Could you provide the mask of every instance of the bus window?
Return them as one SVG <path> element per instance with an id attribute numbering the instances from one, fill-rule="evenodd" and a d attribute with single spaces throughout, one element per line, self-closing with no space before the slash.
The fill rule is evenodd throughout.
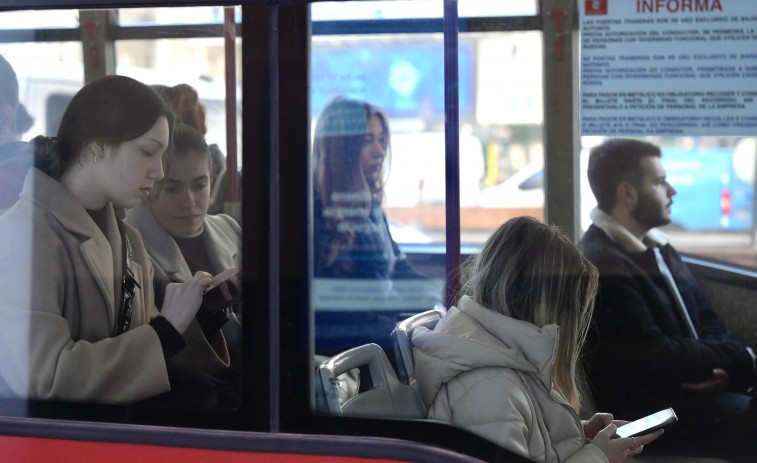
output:
<path id="1" fill-rule="evenodd" d="M 0 268 L 13 270 L 4 281 L 2 342 L 10 351 L 0 366 L 0 398 L 132 406 L 136 413 L 157 408 L 233 410 L 241 406 L 242 305 L 238 298 L 212 306 L 209 297 L 201 297 L 202 289 L 191 299 L 198 314 L 178 323 L 166 308 L 173 303 L 171 283 L 187 283 L 198 271 L 235 277 L 219 277 L 208 284 L 226 286 L 233 297 L 241 287 L 242 243 L 241 216 L 207 214 L 213 189 L 211 152 L 218 151 L 222 168 L 226 166 L 224 155 L 241 159 L 235 148 L 227 154 L 227 127 L 241 126 L 240 97 L 228 103 L 237 110 L 237 120 L 226 120 L 226 56 L 235 56 L 242 42 L 226 46 L 217 26 L 200 25 L 166 31 L 165 16 L 145 8 L 139 13 L 154 20 L 149 33 L 138 27 L 110 35 L 96 31 L 116 29 L 120 10 L 36 12 L 0 13 L 4 27 L 15 21 L 20 29 L 8 32 L 20 41 L 0 44 L 3 59 L 2 124 L 19 132 L 0 138 L 3 197 L 15 195 L 0 215 L 0 232 L 13 234 L 14 245 L 0 249 Z M 33 136 L 56 137 L 45 140 L 56 160 L 66 153 L 74 159 L 62 174 L 54 165 L 32 164 Z M 74 169 L 91 177 L 97 186 L 84 197 L 66 175 Z M 178 102 L 176 92 L 160 94 L 149 87 L 158 83 L 172 89 L 186 83 L 196 97 Z M 41 41 L 23 31 L 27 24 L 42 24 L 48 28 Z M 234 194 L 220 210 L 242 211 Z M 49 227 L 32 218 L 47 217 L 60 226 Z M 240 177 L 236 163 L 225 179 Z M 230 68 L 237 71 L 240 61 L 235 59 Z M 184 114 L 200 114 L 195 121 Z M 187 124 L 173 124 L 174 116 Z M 217 16 L 204 21 L 219 22 Z"/>
<path id="2" fill-rule="evenodd" d="M 649 141 L 660 146 L 662 150 L 662 164 L 666 171 L 668 181 L 678 192 L 673 198 L 672 223 L 661 228 L 669 237 L 677 249 L 686 253 L 748 267 L 757 267 L 757 253 L 755 249 L 755 193 L 754 182 L 757 163 L 757 142 L 752 137 L 644 137 Z M 582 137 L 582 204 L 595 204 L 586 179 L 586 160 L 590 148 L 603 141 L 603 137 Z M 588 208 L 584 205 L 581 224 L 584 231 L 589 225 Z"/>
<path id="3" fill-rule="evenodd" d="M 206 139 L 208 143 L 218 145 L 225 154 L 227 150 L 226 112 L 225 108 L 226 90 L 225 77 L 224 40 L 220 37 L 193 39 L 126 40 L 116 42 L 116 53 L 119 57 L 116 73 L 129 76 L 151 85 L 162 85 L 173 86 L 181 84 L 188 84 L 196 90 L 205 109 Z M 241 166 L 241 135 L 242 131 L 241 102 L 241 92 L 237 90 L 237 164 Z M 237 82 L 241 84 L 241 39 L 236 40 L 236 55 Z"/>
<path id="4" fill-rule="evenodd" d="M 397 354 L 389 336 L 397 323 L 415 314 L 444 307 L 446 219 L 444 61 L 444 35 L 413 30 L 413 25 L 433 28 L 427 20 L 441 17 L 442 2 L 409 2 L 402 7 L 402 19 L 411 18 L 399 32 L 388 18 L 397 19 L 396 2 L 358 2 L 337 4 L 319 3 L 311 6 L 314 33 L 311 45 L 311 156 L 313 192 L 313 269 L 312 302 L 316 354 L 327 357 L 368 343 L 379 344 L 393 364 Z M 509 217 L 529 214 L 543 220 L 544 210 L 541 58 L 542 48 L 540 31 L 472 33 L 460 34 L 458 43 L 459 155 L 461 243 L 478 245 Z M 355 379 L 345 375 L 333 380 L 340 394 L 349 395 Z M 486 16 L 488 11 L 478 3 L 477 15 Z M 368 27 L 375 32 L 357 34 Z M 529 7 L 523 1 L 516 9 Z"/>
<path id="5" fill-rule="evenodd" d="M 67 42 L 45 43 L 25 42 L 0 44 L 0 53 L 11 63 L 18 79 L 19 91 L 19 99 L 33 119 L 32 126 L 20 135 L 20 140 L 29 140 L 38 134 L 54 135 L 62 112 L 71 96 L 84 84 L 84 74 L 81 57 L 82 53 L 81 42 Z"/>
<path id="6" fill-rule="evenodd" d="M 544 221 L 544 194 L 543 177 L 544 155 L 543 130 L 542 40 L 540 31 L 496 32 L 460 34 L 465 39 L 474 42 L 477 52 L 475 79 L 476 108 L 467 118 L 461 117 L 461 130 L 475 134 L 481 143 L 478 158 L 483 160 L 481 175 L 478 179 L 464 178 L 461 169 L 461 239 L 463 243 L 480 245 L 492 231 L 511 217 L 527 215 Z M 470 163 L 461 142 L 461 166 Z"/>
<path id="7" fill-rule="evenodd" d="M 78 17 L 78 11 L 74 10 L 46 11 L 37 11 L 33 12 L 20 10 L 18 11 L 4 11 L 3 14 L 4 21 L 0 25 L 0 29 L 10 30 L 11 29 L 28 29 L 32 30 L 37 29 L 47 29 L 74 28 L 78 26 L 79 22 Z"/>
<path id="8" fill-rule="evenodd" d="M 410 244 L 444 243 L 444 160 L 445 146 L 444 123 L 444 57 L 443 42 L 441 34 L 413 33 L 412 25 L 408 33 L 360 35 L 314 35 L 312 41 L 311 72 L 311 115 L 314 224 L 314 262 L 313 308 L 315 315 L 315 354 L 329 355 L 370 342 L 389 349 L 389 335 L 397 322 L 410 314 L 430 309 L 442 303 L 444 269 L 418 263 L 403 245 Z M 466 68 L 460 106 L 469 111 L 471 107 L 470 81 L 472 50 L 467 45 L 460 50 Z M 343 4 L 346 11 L 366 7 L 366 3 Z M 312 7 L 314 17 L 322 6 L 318 4 Z M 413 16 L 414 6 L 407 12 Z M 438 9 L 442 2 L 433 2 Z"/>
<path id="9" fill-rule="evenodd" d="M 442 35 L 413 33 L 405 35 L 314 35 L 312 49 L 312 114 L 317 115 L 337 89 L 350 90 L 352 96 L 370 98 L 390 114 L 393 128 L 391 171 L 385 185 L 385 209 L 397 242 L 409 249 L 415 244 L 444 243 L 445 228 L 444 139 L 444 106 L 442 80 L 428 76 L 441 76 L 443 62 Z M 458 71 L 459 78 L 461 243 L 479 245 L 501 223 L 513 216 L 530 215 L 543 220 L 544 196 L 542 188 L 522 188 L 518 183 L 543 165 L 541 35 L 539 31 L 460 33 Z M 416 17 L 420 19 L 441 17 L 442 2 L 362 2 L 333 4 L 326 2 L 314 4 L 312 10 L 315 31 L 328 27 L 330 21 Z M 535 2 L 507 2 L 494 5 L 477 2 L 460 2 L 459 17 L 535 14 Z M 369 82 L 368 86 L 357 81 L 327 79 L 350 79 L 342 71 L 359 61 Z M 375 84 L 378 80 L 384 84 L 379 90 Z"/>
<path id="10" fill-rule="evenodd" d="M 119 10 L 119 24 L 124 27 L 166 25 L 218 24 L 224 23 L 224 7 L 213 6 L 215 7 L 196 7 L 144 8 L 127 8 Z M 239 7 L 235 7 L 235 21 L 239 22 L 241 18 L 241 12 Z"/>

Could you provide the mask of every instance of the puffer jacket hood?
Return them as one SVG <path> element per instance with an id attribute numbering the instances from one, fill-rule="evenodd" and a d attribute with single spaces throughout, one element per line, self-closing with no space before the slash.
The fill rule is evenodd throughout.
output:
<path id="1" fill-rule="evenodd" d="M 529 323 L 514 319 L 488 309 L 464 295 L 457 307 L 452 307 L 433 331 L 420 327 L 412 332 L 416 370 L 422 396 L 426 406 L 431 404 L 441 386 L 460 374 L 473 369 L 489 367 L 504 367 L 534 375 L 539 378 L 546 390 L 552 390 L 551 372 L 558 340 L 558 325 L 549 325 L 539 328 Z"/>

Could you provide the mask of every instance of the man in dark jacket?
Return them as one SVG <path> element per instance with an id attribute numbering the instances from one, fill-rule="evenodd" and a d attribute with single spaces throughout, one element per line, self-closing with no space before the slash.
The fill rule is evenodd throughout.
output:
<path id="1" fill-rule="evenodd" d="M 667 182 L 659 147 L 645 141 L 630 139 L 611 139 L 591 150 L 588 171 L 589 182 L 599 206 L 590 213 L 593 223 L 580 242 L 586 256 L 599 268 L 600 287 L 595 310 L 595 329 L 587 348 L 587 371 L 598 408 L 625 418 L 636 418 L 672 406 L 679 416 L 682 425 L 696 423 L 698 428 L 723 418 L 748 412 L 751 398 L 747 392 L 754 382 L 755 354 L 746 342 L 726 329 L 700 291 L 695 279 L 662 232 L 655 228 L 670 223 L 672 200 L 677 191 Z"/>

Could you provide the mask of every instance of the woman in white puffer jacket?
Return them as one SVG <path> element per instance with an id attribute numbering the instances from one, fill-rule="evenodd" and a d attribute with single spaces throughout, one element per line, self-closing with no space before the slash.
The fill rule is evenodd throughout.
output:
<path id="1" fill-rule="evenodd" d="M 662 431 L 635 438 L 615 438 L 616 427 L 622 423 L 606 413 L 597 414 L 585 423 L 579 420 L 580 396 L 577 384 L 578 360 L 591 317 L 598 278 L 597 272 L 571 241 L 557 229 L 525 216 L 507 221 L 492 235 L 467 267 L 458 303 L 448 311 L 434 330 L 418 328 L 412 334 L 417 379 L 431 418 L 449 422 L 481 435 L 529 459 L 542 462 L 618 462 L 643 450 L 643 446 L 658 437 Z"/>

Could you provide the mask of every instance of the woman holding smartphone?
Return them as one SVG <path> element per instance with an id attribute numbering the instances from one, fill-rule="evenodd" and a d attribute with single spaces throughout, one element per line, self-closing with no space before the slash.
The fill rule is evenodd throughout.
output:
<path id="1" fill-rule="evenodd" d="M 178 386 L 169 376 L 167 364 L 169 360 L 189 371 L 216 372 L 228 366 L 228 354 L 223 338 L 208 340 L 194 320 L 205 290 L 213 280 L 208 272 L 197 272 L 184 283 L 166 286 L 162 312 L 158 313 L 153 296 L 152 265 L 139 232 L 118 218 L 113 207 L 131 208 L 150 195 L 155 183 L 163 178 L 162 156 L 170 147 L 174 122 L 172 111 L 154 91 L 135 80 L 120 76 L 105 76 L 82 87 L 66 108 L 56 137 L 38 137 L 33 140 L 35 167 L 29 170 L 19 201 L 0 217 L 0 344 L 4 350 L 0 362 L 0 396 L 11 397 L 116 403 L 131 403 L 171 391 Z"/>
<path id="2" fill-rule="evenodd" d="M 527 458 L 543 462 L 617 462 L 641 452 L 644 445 L 657 438 L 663 431 L 632 438 L 615 438 L 616 427 L 626 422 L 614 421 L 611 414 L 596 414 L 586 422 L 580 422 L 579 356 L 591 318 L 598 279 L 597 271 L 559 230 L 527 217 L 517 217 L 503 224 L 487 241 L 465 270 L 460 298 L 433 330 L 418 328 L 412 333 L 417 381 L 431 418 L 450 422 L 482 435 Z"/>
<path id="3" fill-rule="evenodd" d="M 211 154 L 202 134 L 188 124 L 177 122 L 174 132 L 172 149 L 164 159 L 165 178 L 156 182 L 154 194 L 128 212 L 126 220 L 140 231 L 155 268 L 155 286 L 157 301 L 161 301 L 160 292 L 170 282 L 182 282 L 190 280 L 194 273 L 201 270 L 215 275 L 229 269 L 241 267 L 241 227 L 232 217 L 224 214 L 208 215 L 211 186 Z M 234 277 L 234 283 L 239 287 L 239 279 Z"/>
<path id="4" fill-rule="evenodd" d="M 206 385 L 223 409 L 238 407 L 241 388 L 241 327 L 235 306 L 240 296 L 241 282 L 236 272 L 241 266 L 241 228 L 233 218 L 225 214 L 207 215 L 211 189 L 211 154 L 202 134 L 188 124 L 177 122 L 174 131 L 172 148 L 164 158 L 165 177 L 156 183 L 153 194 L 128 212 L 125 220 L 140 231 L 155 270 L 154 289 L 158 307 L 163 299 L 163 290 L 171 282 L 182 283 L 191 280 L 194 273 L 202 271 L 225 278 L 230 277 L 229 281 L 214 281 L 212 285 L 220 287 L 205 296 L 205 302 L 196 315 L 206 337 L 210 339 L 223 338 L 227 342 L 230 358 L 230 367 L 212 378 L 207 378 Z M 217 304 L 211 310 L 209 297 L 218 291 Z M 203 378 L 196 378 L 199 383 Z"/>

